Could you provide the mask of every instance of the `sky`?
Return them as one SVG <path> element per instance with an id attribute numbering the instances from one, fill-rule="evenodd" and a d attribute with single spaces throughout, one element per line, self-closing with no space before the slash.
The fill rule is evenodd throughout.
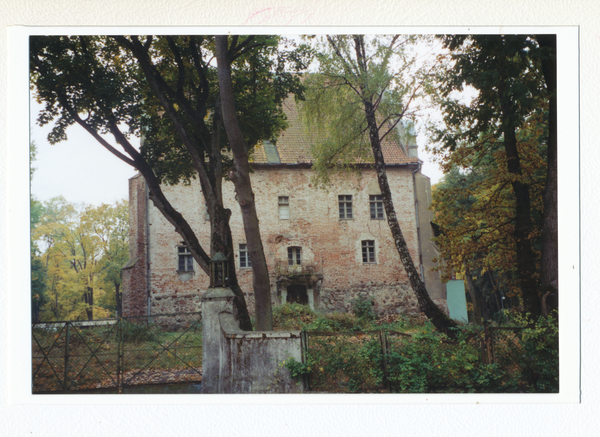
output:
<path id="1" fill-rule="evenodd" d="M 32 100 L 30 112 L 31 128 L 31 138 L 35 143 L 37 150 L 36 160 L 31 164 L 35 169 L 31 185 L 31 193 L 38 200 L 45 201 L 58 196 L 62 196 L 71 203 L 81 203 L 99 205 L 103 203 L 111 204 L 119 200 L 128 198 L 128 179 L 136 174 L 136 170 L 113 155 L 101 146 L 91 135 L 78 125 L 71 126 L 67 131 L 68 140 L 62 142 L 55 145 L 50 145 L 46 138 L 52 126 L 39 127 L 35 122 L 38 113 L 41 106 Z"/>

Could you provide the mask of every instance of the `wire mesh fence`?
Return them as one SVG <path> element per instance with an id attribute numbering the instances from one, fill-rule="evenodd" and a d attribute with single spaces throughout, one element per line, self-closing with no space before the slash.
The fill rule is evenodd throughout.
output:
<path id="1" fill-rule="evenodd" d="M 144 385 L 200 382 L 202 377 L 202 330 L 200 313 L 179 313 L 173 314 L 121 318 L 116 320 L 104 320 L 79 322 L 73 321 L 41 323 L 32 325 L 32 389 L 34 393 L 75 392 L 98 390 L 122 392 L 125 387 Z"/>
<path id="2" fill-rule="evenodd" d="M 382 359 L 384 339 L 381 331 L 355 332 L 317 332 L 305 331 L 305 362 L 308 366 L 309 376 L 308 380 L 309 390 L 315 392 L 354 392 L 373 393 L 385 391 L 383 378 L 384 368 Z"/>
<path id="3" fill-rule="evenodd" d="M 343 393 L 376 393 L 421 391 L 432 387 L 417 383 L 430 377 L 437 369 L 442 373 L 446 370 L 432 368 L 433 358 L 424 353 L 427 349 L 430 338 L 401 332 L 380 330 L 376 331 L 322 332 L 304 331 L 305 346 L 304 354 L 307 374 L 308 390 L 314 392 Z M 435 340 L 434 349 L 443 355 L 445 350 L 450 354 L 452 349 L 458 347 L 456 342 Z M 416 374 L 420 372 L 426 374 L 421 378 Z M 453 381 L 444 381 L 447 385 Z"/>
<path id="4" fill-rule="evenodd" d="M 528 393 L 558 392 L 558 329 L 551 323 L 540 323 L 534 326 L 508 327 L 489 327 L 461 336 L 461 341 L 449 341 L 431 330 L 409 333 L 386 331 L 322 332 L 303 331 L 303 355 L 302 374 L 308 391 L 334 393 Z"/>

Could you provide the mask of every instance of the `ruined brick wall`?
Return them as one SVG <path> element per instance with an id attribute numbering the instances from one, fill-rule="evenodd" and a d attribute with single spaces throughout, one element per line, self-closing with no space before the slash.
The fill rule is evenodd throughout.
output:
<path id="1" fill-rule="evenodd" d="M 145 182 L 141 175 L 129 179 L 129 260 L 123 270 L 122 298 L 123 316 L 138 316 L 147 314 L 147 290 L 146 223 L 147 196 Z"/>
<path id="2" fill-rule="evenodd" d="M 360 177 L 339 178 L 328 191 L 314 188 L 311 178 L 313 174 L 312 169 L 276 166 L 256 166 L 252 178 L 264 247 L 271 278 L 273 303 L 277 304 L 285 293 L 285 286 L 295 282 L 293 277 L 278 274 L 277 265 L 287 268 L 288 246 L 300 247 L 302 251 L 302 269 L 310 267 L 315 274 L 304 281 L 314 289 L 314 304 L 317 309 L 328 311 L 347 311 L 351 306 L 348 300 L 360 295 L 373 297 L 376 310 L 379 314 L 417 311 L 417 303 L 398 255 L 386 220 L 374 220 L 370 218 L 369 195 L 380 194 L 374 170 L 363 170 Z M 177 249 L 182 239 L 155 208 L 149 208 L 150 243 L 149 252 L 151 303 L 151 313 L 163 313 L 200 310 L 200 296 L 208 287 L 208 278 L 194 262 L 194 273 L 177 273 Z M 419 268 L 418 240 L 416 223 L 412 174 L 413 167 L 388 168 L 388 177 L 399 222 L 417 268 Z M 191 186 L 164 187 L 165 194 L 177 209 L 181 211 L 197 234 L 202 245 L 208 248 L 210 224 L 205 218 L 205 204 L 198 183 L 194 182 Z M 231 223 L 238 276 L 241 287 L 247 292 L 248 307 L 253 313 L 252 269 L 239 267 L 239 245 L 246 241 L 239 207 L 235 201 L 232 182 L 224 182 L 224 203 L 232 212 Z M 352 195 L 353 207 L 353 220 L 339 220 L 338 195 Z M 364 239 L 375 242 L 376 263 L 363 264 L 361 243 Z M 289 200 L 289 220 L 279 219 L 278 196 L 287 196 Z"/>
<path id="3" fill-rule="evenodd" d="M 208 288 L 208 277 L 194 260 L 193 272 L 178 272 L 178 247 L 183 244 L 181 236 L 175 232 L 174 228 L 162 215 L 158 209 L 151 207 L 149 214 L 149 221 L 150 243 L 149 249 L 150 281 L 150 310 L 152 314 L 160 314 L 201 311 L 200 296 Z M 174 207 L 182 213 L 198 237 L 200 242 L 203 247 L 209 248 L 210 222 L 204 218 L 204 202 L 199 183 L 195 181 L 192 185 L 162 186 L 165 194 Z"/>

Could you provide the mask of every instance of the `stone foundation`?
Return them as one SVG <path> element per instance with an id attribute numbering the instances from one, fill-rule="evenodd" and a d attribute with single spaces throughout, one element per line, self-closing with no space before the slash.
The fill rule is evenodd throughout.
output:
<path id="1" fill-rule="evenodd" d="M 374 304 L 374 311 L 377 316 L 381 316 L 405 313 L 419 313 L 418 301 L 412 290 L 403 283 L 389 284 L 382 282 L 378 282 L 370 281 L 348 289 L 335 288 L 328 288 L 322 289 L 320 293 L 321 309 L 328 312 L 352 312 L 352 305 L 351 301 L 358 297 L 371 298 Z"/>

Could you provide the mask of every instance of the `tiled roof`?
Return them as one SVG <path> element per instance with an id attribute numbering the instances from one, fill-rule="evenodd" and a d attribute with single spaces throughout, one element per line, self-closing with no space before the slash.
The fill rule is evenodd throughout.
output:
<path id="1" fill-rule="evenodd" d="M 299 115 L 298 106 L 293 97 L 285 99 L 283 109 L 287 117 L 288 127 L 280 136 L 277 140 L 275 147 L 267 143 L 266 145 L 262 144 L 257 145 L 251 159 L 251 163 L 262 164 L 275 164 L 279 163 L 284 164 L 312 164 L 311 145 L 314 141 L 310 134 L 306 132 Z M 417 164 L 418 158 L 409 158 L 400 144 L 389 136 L 387 136 L 382 143 L 382 151 L 386 165 Z M 279 161 L 277 163 L 277 154 Z"/>

